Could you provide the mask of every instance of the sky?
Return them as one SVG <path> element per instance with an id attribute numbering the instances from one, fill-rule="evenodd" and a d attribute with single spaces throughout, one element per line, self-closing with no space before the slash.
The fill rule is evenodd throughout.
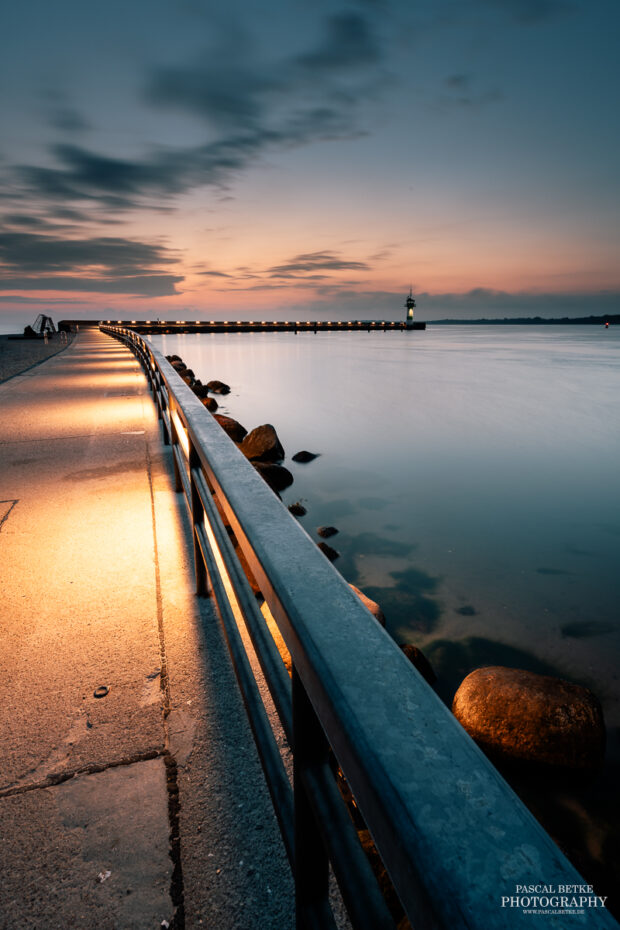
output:
<path id="1" fill-rule="evenodd" d="M 103 2 L 24 0 L 3 6 L 0 22 L 0 324 L 9 331 L 46 312 L 54 318 L 203 319 L 270 318 L 277 319 L 400 318 L 412 286 L 420 319 L 528 316 L 575 316 L 620 312 L 619 73 L 620 8 L 616 0 L 266 0 L 258 4 L 240 0 L 107 0 Z"/>

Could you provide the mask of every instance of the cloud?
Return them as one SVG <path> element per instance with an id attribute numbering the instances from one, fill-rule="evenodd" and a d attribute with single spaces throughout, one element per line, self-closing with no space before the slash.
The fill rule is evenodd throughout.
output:
<path id="1" fill-rule="evenodd" d="M 209 136 L 199 145 L 147 149 L 142 155 L 121 158 L 68 142 L 49 148 L 49 164 L 26 164 L 14 167 L 13 201 L 62 204 L 64 208 L 117 213 L 139 208 L 170 209 L 173 197 L 200 186 L 223 187 L 267 153 L 321 141 L 360 137 L 364 132 L 357 107 L 374 97 L 385 84 L 386 74 L 383 64 L 387 57 L 368 13 L 346 12 L 324 18 L 320 38 L 300 53 L 268 60 L 260 58 L 254 37 L 244 35 L 237 25 L 220 38 L 217 47 L 205 50 L 200 59 L 189 65 L 151 69 L 144 88 L 145 101 L 156 108 L 190 112 L 202 122 Z M 54 124 L 73 136 L 88 127 L 64 100 L 54 108 Z"/>
<path id="2" fill-rule="evenodd" d="M 85 239 L 72 239 L 21 231 L 0 233 L 0 268 L 2 272 L 1 290 L 46 290 L 89 291 L 163 296 L 177 293 L 175 285 L 184 280 L 181 276 L 163 273 L 158 268 L 176 262 L 176 256 L 162 246 L 119 237 L 96 237 Z"/>
<path id="3" fill-rule="evenodd" d="M 369 20 L 356 12 L 335 14 L 327 20 L 323 44 L 312 52 L 299 56 L 298 65 L 312 72 L 322 74 L 336 70 L 364 67 L 381 62 L 382 53 L 377 37 L 376 29 L 371 28 Z"/>
<path id="4" fill-rule="evenodd" d="M 338 271 L 343 270 L 369 270 L 370 266 L 364 262 L 341 259 L 333 251 L 324 251 L 298 255 L 283 264 L 272 267 L 268 269 L 272 276 L 280 276 L 285 277 L 295 272 L 313 272 L 320 270 Z"/>
<path id="5" fill-rule="evenodd" d="M 89 292 L 121 294 L 133 296 L 144 296 L 157 297 L 178 294 L 175 285 L 185 280 L 182 276 L 156 274 L 112 278 L 106 277 L 71 276 L 27 277 L 3 278 L 0 282 L 0 288 L 8 290 L 31 290 L 54 291 Z"/>

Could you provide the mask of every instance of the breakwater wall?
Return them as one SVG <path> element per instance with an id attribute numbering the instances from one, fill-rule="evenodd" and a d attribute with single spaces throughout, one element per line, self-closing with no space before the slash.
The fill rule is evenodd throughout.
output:
<path id="1" fill-rule="evenodd" d="M 218 333 L 247 332 L 309 332 L 316 333 L 323 332 L 346 331 L 350 332 L 393 331 L 401 332 L 422 331 L 426 329 L 426 323 L 422 321 L 411 322 L 388 320 L 289 321 L 247 320 L 226 321 L 150 320 L 63 320 L 58 324 L 69 327 L 109 325 L 118 326 L 142 334 Z"/>

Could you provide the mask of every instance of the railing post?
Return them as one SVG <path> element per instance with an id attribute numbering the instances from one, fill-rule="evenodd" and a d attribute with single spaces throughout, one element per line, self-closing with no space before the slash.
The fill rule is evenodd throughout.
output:
<path id="1" fill-rule="evenodd" d="M 209 592 L 208 576 L 202 552 L 198 538 L 197 526 L 204 524 L 205 514 L 194 476 L 193 469 L 200 469 L 200 460 L 192 442 L 191 444 L 189 457 L 192 529 L 195 575 L 195 586 L 196 594 L 200 596 L 207 596 Z"/>
<path id="2" fill-rule="evenodd" d="M 173 461 L 175 485 L 175 490 L 178 494 L 183 491 L 183 487 L 180 473 L 174 449 L 180 445 L 176 427 L 173 416 L 174 409 L 172 403 L 169 402 L 168 411 L 169 409 L 170 431 L 170 440 L 173 450 Z"/>
<path id="3" fill-rule="evenodd" d="M 329 865 L 326 850 L 307 795 L 304 783 L 304 772 L 310 767 L 324 763 L 328 754 L 328 745 L 322 728 L 294 665 L 292 675 L 293 758 L 295 866 L 296 916 L 296 930 L 323 930 L 334 925 L 328 898 L 329 884 Z"/>

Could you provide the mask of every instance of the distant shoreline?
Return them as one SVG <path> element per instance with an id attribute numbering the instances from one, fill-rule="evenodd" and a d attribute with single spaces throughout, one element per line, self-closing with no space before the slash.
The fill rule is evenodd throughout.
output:
<path id="1" fill-rule="evenodd" d="M 606 315 L 570 318 L 568 317 L 558 318 L 528 317 L 500 318 L 456 319 L 447 318 L 427 321 L 432 325 L 474 325 L 478 324 L 493 325 L 601 325 L 607 323 L 614 325 L 620 324 L 620 314 Z"/>

